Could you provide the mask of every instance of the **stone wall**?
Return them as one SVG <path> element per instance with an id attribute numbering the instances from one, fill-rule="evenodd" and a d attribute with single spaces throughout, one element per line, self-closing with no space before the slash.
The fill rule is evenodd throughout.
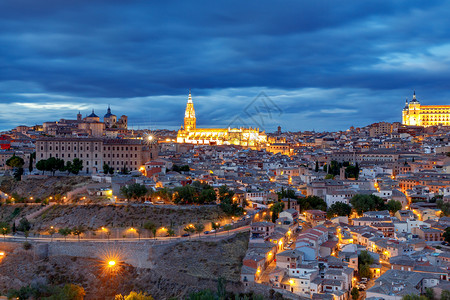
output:
<path id="1" fill-rule="evenodd" d="M 178 242 L 170 242 L 162 243 L 152 240 L 137 242 L 116 241 L 106 242 L 68 242 L 58 241 L 42 243 L 43 242 L 35 242 L 30 240 L 34 253 L 38 258 L 42 259 L 49 256 L 57 256 L 61 255 L 81 257 L 92 258 L 97 258 L 100 260 L 104 260 L 112 256 L 117 256 L 121 262 L 140 268 L 153 268 L 152 258 L 156 257 L 166 248 Z M 23 242 L 16 242 L 2 241 L 0 244 L 0 251 L 15 252 L 21 250 L 23 246 Z"/>

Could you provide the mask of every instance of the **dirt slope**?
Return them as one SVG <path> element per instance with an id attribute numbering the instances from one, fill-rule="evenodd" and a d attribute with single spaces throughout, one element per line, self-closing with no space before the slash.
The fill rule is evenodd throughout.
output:
<path id="1" fill-rule="evenodd" d="M 81 284 L 85 289 L 87 294 L 86 299 L 113 299 L 113 295 L 120 293 L 127 294 L 131 291 L 142 291 L 152 295 L 157 299 L 167 299 L 171 297 L 183 298 L 191 292 L 207 288 L 216 289 L 216 281 L 219 276 L 225 277 L 229 283 L 229 288 L 236 290 L 239 286 L 238 282 L 242 259 L 247 249 L 248 241 L 248 232 L 219 242 L 207 242 L 191 241 L 170 246 L 161 254 L 153 258 L 156 267 L 152 269 L 139 269 L 125 265 L 120 267 L 120 273 L 115 276 L 110 276 L 103 271 L 102 262 L 95 258 L 91 259 L 58 256 L 38 261 L 30 252 L 20 249 L 13 254 L 8 254 L 0 264 L 0 293 L 6 293 L 8 289 L 37 283 L 57 285 L 67 283 Z"/>

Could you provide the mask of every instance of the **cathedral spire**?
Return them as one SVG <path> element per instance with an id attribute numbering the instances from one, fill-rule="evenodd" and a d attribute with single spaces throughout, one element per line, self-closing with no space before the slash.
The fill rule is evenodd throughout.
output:
<path id="1" fill-rule="evenodd" d="M 415 89 L 413 95 L 413 100 L 417 100 L 416 99 Z"/>
<path id="2" fill-rule="evenodd" d="M 189 90 L 188 103 L 194 103 L 192 102 L 191 89 L 189 89 Z"/>

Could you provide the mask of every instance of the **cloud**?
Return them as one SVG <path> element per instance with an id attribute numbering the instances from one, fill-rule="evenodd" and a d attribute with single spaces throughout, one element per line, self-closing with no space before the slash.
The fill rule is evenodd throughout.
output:
<path id="1" fill-rule="evenodd" d="M 430 104 L 446 104 L 449 94 L 447 83 L 450 79 L 450 62 L 448 54 L 450 21 L 446 13 L 450 7 L 448 1 L 381 1 L 377 0 L 355 1 L 341 1 L 338 7 L 332 0 L 304 1 L 286 1 L 278 5 L 265 0 L 254 3 L 234 0 L 223 2 L 198 1 L 188 2 L 101 0 L 65 1 L 49 0 L 37 3 L 33 0 L 0 1 L 0 103 L 9 104 L 3 114 L 3 126 L 57 119 L 74 115 L 78 110 L 89 111 L 91 107 L 101 112 L 110 103 L 114 110 L 129 115 L 132 126 L 155 126 L 179 128 L 189 87 L 195 94 L 200 123 L 213 126 L 226 126 L 261 91 L 265 91 L 283 110 L 283 118 L 273 118 L 264 125 L 269 130 L 275 129 L 278 123 L 291 130 L 318 128 L 334 130 L 347 128 L 352 125 L 361 126 L 373 121 L 398 120 L 405 98 L 415 89 Z M 15 116 L 16 108 L 27 112 Z M 374 106 L 387 109 L 373 110 Z"/>

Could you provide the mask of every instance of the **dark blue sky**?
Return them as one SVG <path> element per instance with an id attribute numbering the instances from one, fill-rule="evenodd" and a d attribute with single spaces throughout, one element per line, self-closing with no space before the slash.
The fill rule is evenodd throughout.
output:
<path id="1" fill-rule="evenodd" d="M 239 123 L 272 131 L 280 124 L 284 130 L 333 130 L 348 129 L 351 125 L 362 126 L 379 121 L 399 121 L 406 96 L 411 99 L 414 88 L 419 100 L 425 104 L 449 104 L 450 60 L 450 1 L 373 0 L 337 1 L 221 1 L 43 0 L 2 0 L 0 6 L 0 130 L 21 124 L 34 125 L 44 121 L 75 117 L 79 109 L 86 115 L 93 107 L 100 116 L 104 114 L 109 103 L 116 115 L 127 114 L 133 128 L 178 128 L 182 121 L 188 91 L 191 87 L 197 115 L 198 127 L 214 126 L 221 127 Z M 276 110 L 269 113 L 260 108 L 266 105 L 276 105 Z M 262 106 L 261 98 L 251 103 L 263 91 L 268 97 Z"/>

